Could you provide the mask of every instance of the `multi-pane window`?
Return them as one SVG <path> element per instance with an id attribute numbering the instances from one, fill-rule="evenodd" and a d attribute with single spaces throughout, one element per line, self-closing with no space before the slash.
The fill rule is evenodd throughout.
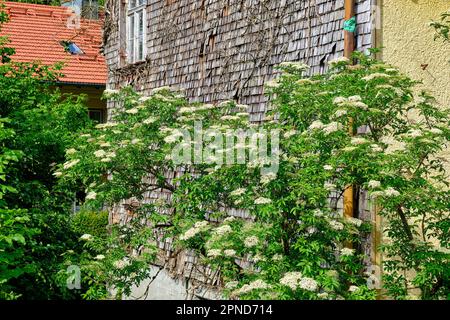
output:
<path id="1" fill-rule="evenodd" d="M 127 36 L 128 40 L 127 47 L 127 52 L 128 62 L 132 63 L 145 60 L 146 50 L 145 40 L 146 38 L 146 0 L 128 0 L 127 21 Z"/>

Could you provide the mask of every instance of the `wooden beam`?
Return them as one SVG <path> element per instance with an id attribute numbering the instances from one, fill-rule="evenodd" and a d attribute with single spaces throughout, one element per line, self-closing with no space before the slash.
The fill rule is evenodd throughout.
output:
<path id="1" fill-rule="evenodd" d="M 354 52 L 355 48 L 355 33 L 344 30 L 344 56 L 350 59 L 353 52 Z M 345 0 L 344 6 L 345 10 L 344 18 L 345 20 L 346 21 L 350 19 L 355 16 L 355 0 Z"/>
<path id="2" fill-rule="evenodd" d="M 354 190 L 353 186 L 348 186 L 344 193 L 344 217 L 354 217 Z M 355 49 L 355 34 L 352 32 L 344 30 L 344 56 L 350 59 Z M 345 0 L 344 7 L 345 5 L 345 22 L 355 16 L 355 0 Z M 354 135 L 353 121 L 351 118 L 349 121 L 349 131 L 350 135 Z"/>

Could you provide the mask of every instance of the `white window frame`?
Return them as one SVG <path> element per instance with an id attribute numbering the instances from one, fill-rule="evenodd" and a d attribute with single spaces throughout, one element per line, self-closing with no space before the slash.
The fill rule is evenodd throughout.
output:
<path id="1" fill-rule="evenodd" d="M 128 63 L 135 63 L 140 62 L 145 60 L 147 52 L 146 40 L 147 36 L 146 0 L 128 0 L 127 8 L 126 21 L 126 34 L 127 44 L 126 42 L 127 50 L 127 59 Z M 140 35 L 139 30 L 139 17 L 142 13 L 143 25 L 142 35 Z M 141 40 L 142 42 L 142 55 L 139 54 L 139 46 Z M 134 2 L 135 6 L 132 6 Z"/>

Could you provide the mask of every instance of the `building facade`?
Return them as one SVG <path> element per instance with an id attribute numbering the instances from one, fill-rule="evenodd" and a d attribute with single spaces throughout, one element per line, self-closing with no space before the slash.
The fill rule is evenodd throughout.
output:
<path id="1" fill-rule="evenodd" d="M 158 87 L 169 86 L 183 90 L 188 100 L 206 103 L 217 103 L 231 99 L 250 106 L 250 121 L 257 123 L 262 122 L 267 106 L 267 99 L 263 92 L 264 84 L 276 77 L 275 67 L 282 62 L 302 62 L 311 66 L 310 73 L 324 73 L 330 60 L 343 56 L 344 46 L 344 0 L 127 0 L 110 0 L 106 5 L 106 17 L 104 33 L 104 51 L 108 69 L 108 89 L 118 89 L 130 85 L 140 92 L 147 93 Z M 157 266 L 153 267 L 155 274 L 150 290 L 146 290 L 149 283 L 144 282 L 140 288 L 136 288 L 130 298 L 151 299 L 178 299 L 202 297 L 215 298 L 215 292 L 207 289 L 215 286 L 214 277 L 203 287 L 200 273 L 196 273 L 196 258 L 188 253 L 172 256 L 170 241 L 159 244 L 169 259 L 167 271 Z M 360 52 L 372 47 L 375 37 L 372 16 L 374 0 L 356 0 L 356 47 Z M 111 223 L 127 223 L 127 212 L 122 205 L 110 211 Z M 361 194 L 360 200 L 361 216 L 371 219 L 365 196 Z M 170 195 L 154 192 L 143 197 L 149 201 L 159 197 L 170 197 Z M 114 104 L 109 103 L 109 110 L 114 109 Z M 238 216 L 243 213 L 232 213 Z M 207 273 L 211 270 L 201 270 Z"/>

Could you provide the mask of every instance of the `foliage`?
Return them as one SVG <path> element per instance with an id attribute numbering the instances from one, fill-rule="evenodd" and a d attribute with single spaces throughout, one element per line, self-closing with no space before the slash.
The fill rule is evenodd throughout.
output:
<path id="1" fill-rule="evenodd" d="M 172 202 L 163 197 L 154 203 L 128 207 L 135 221 L 145 221 L 145 225 L 175 239 L 175 246 L 194 251 L 203 261 L 221 272 L 225 295 L 247 299 L 275 298 L 280 299 L 373 299 L 376 293 L 366 285 L 367 279 L 358 245 L 371 226 L 362 220 L 343 218 L 337 208 L 329 206 L 329 196 L 336 191 L 339 198 L 347 185 L 356 185 L 368 190 L 381 209 L 379 214 L 386 218 L 386 235 L 391 241 L 385 244 L 385 287 L 391 297 L 402 299 L 407 297 L 407 288 L 414 286 L 420 288 L 423 299 L 439 298 L 448 295 L 448 217 L 449 197 L 445 187 L 448 177 L 439 154 L 446 146 L 449 136 L 447 111 L 441 111 L 434 106 L 432 98 L 425 94 L 415 100 L 412 90 L 415 83 L 393 67 L 360 54 L 356 54 L 359 64 L 352 67 L 346 58 L 331 62 L 331 71 L 326 74 L 306 78 L 302 75 L 308 66 L 292 63 L 281 64 L 282 76 L 267 85 L 272 108 L 261 127 L 248 123 L 247 107 L 230 101 L 215 105 L 189 104 L 182 95 L 167 88 L 155 89 L 149 97 L 141 96 L 128 87 L 120 91 L 105 91 L 106 96 L 119 104 L 111 121 L 77 137 L 65 164 L 59 166 L 57 173 L 63 184 L 70 185 L 80 181 L 87 189 L 87 201 L 91 206 L 116 205 L 127 199 L 142 201 L 145 194 L 162 190 L 173 194 Z M 210 140 L 186 140 L 185 129 L 192 133 L 196 121 L 202 121 L 204 133 L 209 129 L 222 133 L 235 129 L 265 129 L 271 142 L 277 130 L 281 133 L 280 150 L 271 156 L 280 156 L 278 172 L 263 172 L 268 159 L 251 162 L 248 153 L 243 164 L 218 164 L 219 153 L 205 153 L 203 161 L 181 165 L 174 163 L 174 150 L 189 150 L 185 156 L 192 156 L 190 146 L 208 149 Z M 226 217 L 231 208 L 243 210 L 249 215 L 248 219 Z M 367 133 L 354 137 L 347 128 L 350 122 L 355 130 L 367 125 Z M 241 147 L 231 149 L 221 146 L 229 156 Z M 182 173 L 174 179 L 166 173 L 175 171 Z M 344 248 L 347 243 L 353 243 L 354 249 Z"/>
<path id="2" fill-rule="evenodd" d="M 444 41 L 449 41 L 450 39 L 450 12 L 446 12 L 441 14 L 441 17 L 439 21 L 434 21 L 430 23 L 430 26 L 434 28 L 436 32 L 435 39 L 441 38 Z"/>
<path id="3" fill-rule="evenodd" d="M 66 294 L 66 288 L 58 286 L 55 276 L 63 260 L 62 253 L 78 245 L 76 234 L 71 230 L 69 212 L 74 195 L 72 191 L 60 190 L 56 185 L 56 178 L 52 175 L 54 166 L 65 158 L 65 151 L 72 140 L 71 136 L 90 124 L 82 97 L 63 96 L 53 86 L 55 80 L 61 76 L 60 72 L 62 65 L 44 66 L 37 63 L 16 63 L 10 56 L 15 50 L 7 47 L 8 40 L 3 37 L 0 44 L 3 62 L 0 66 L 0 119 L 8 118 L 0 121 L 0 195 L 0 257 L 1 261 L 0 278 L 0 298 L 15 299 L 57 299 Z M 0 11 L 0 25 L 7 20 L 6 12 Z"/>

